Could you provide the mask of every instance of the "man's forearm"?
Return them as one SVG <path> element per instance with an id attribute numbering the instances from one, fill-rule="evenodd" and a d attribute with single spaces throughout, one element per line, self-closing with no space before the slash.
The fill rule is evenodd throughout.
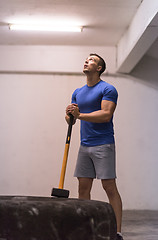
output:
<path id="1" fill-rule="evenodd" d="M 91 122 L 97 123 L 101 123 L 108 122 L 110 121 L 112 116 L 111 115 L 109 111 L 99 110 L 97 111 L 96 111 L 89 113 L 80 113 L 78 117 L 78 119 Z"/>

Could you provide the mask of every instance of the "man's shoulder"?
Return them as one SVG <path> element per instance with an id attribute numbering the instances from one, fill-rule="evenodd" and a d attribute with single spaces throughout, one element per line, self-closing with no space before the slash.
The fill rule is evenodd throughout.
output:
<path id="1" fill-rule="evenodd" d="M 100 84 L 102 88 L 102 90 L 108 90 L 112 91 L 117 92 L 116 88 L 111 84 L 102 80 L 101 79 L 101 84 Z"/>
<path id="2" fill-rule="evenodd" d="M 75 89 L 74 93 L 76 94 L 81 91 L 85 88 L 86 88 L 86 85 L 83 86 L 79 88 Z"/>
<path id="3" fill-rule="evenodd" d="M 106 86 L 111 88 L 115 88 L 113 85 L 103 80 L 100 81 L 101 85 L 106 87 Z"/>

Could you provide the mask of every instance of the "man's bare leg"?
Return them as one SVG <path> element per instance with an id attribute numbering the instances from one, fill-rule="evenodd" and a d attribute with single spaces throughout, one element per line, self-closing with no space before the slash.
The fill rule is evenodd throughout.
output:
<path id="1" fill-rule="evenodd" d="M 108 180 L 100 180 L 102 181 L 102 185 L 107 194 L 109 201 L 109 202 L 112 206 L 115 213 L 117 224 L 117 232 L 121 232 L 122 215 L 122 201 L 117 188 L 115 179 L 112 179 Z"/>
<path id="2" fill-rule="evenodd" d="M 78 190 L 79 198 L 80 199 L 85 199 L 90 200 L 91 197 L 90 194 L 92 186 L 93 180 L 92 178 L 78 178 L 79 184 Z"/>

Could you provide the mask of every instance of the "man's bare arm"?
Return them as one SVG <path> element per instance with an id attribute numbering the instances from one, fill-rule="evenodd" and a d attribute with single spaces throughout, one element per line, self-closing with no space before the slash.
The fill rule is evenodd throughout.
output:
<path id="1" fill-rule="evenodd" d="M 79 110 L 78 106 L 72 106 L 71 111 L 72 115 L 76 118 L 74 119 L 78 119 L 91 122 L 98 123 L 109 122 L 111 119 L 115 110 L 116 106 L 116 104 L 114 102 L 105 100 L 102 100 L 101 106 L 101 110 L 96 111 L 89 113 L 80 113 Z"/>

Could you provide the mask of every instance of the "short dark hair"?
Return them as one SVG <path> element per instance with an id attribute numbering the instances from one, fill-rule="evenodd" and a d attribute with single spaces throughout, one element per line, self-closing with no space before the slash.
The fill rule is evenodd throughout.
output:
<path id="1" fill-rule="evenodd" d="M 90 56 L 97 56 L 99 59 L 99 65 L 102 67 L 99 73 L 100 73 L 100 75 L 104 72 L 106 68 L 106 64 L 103 58 L 97 54 L 95 53 L 90 53 L 89 57 Z"/>

